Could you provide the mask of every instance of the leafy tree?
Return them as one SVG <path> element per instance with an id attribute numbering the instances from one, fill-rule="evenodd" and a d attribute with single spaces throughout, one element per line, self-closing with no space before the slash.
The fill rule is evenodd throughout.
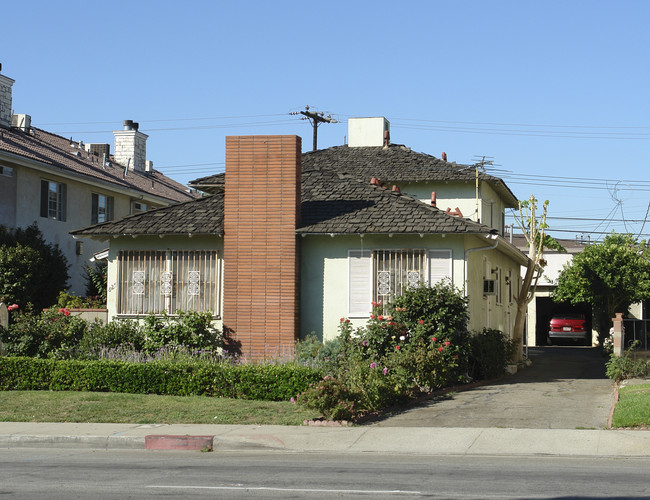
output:
<path id="1" fill-rule="evenodd" d="M 42 261 L 38 252 L 32 248 L 18 244 L 13 246 L 3 245 L 0 246 L 0 300 L 9 303 L 13 303 L 18 302 L 24 305 L 33 302 L 34 295 L 37 291 L 33 286 L 36 269 L 42 266 Z"/>
<path id="2" fill-rule="evenodd" d="M 553 299 L 557 302 L 569 302 L 573 304 L 587 303 L 591 305 L 595 314 L 595 322 L 601 343 L 607 335 L 611 324 L 611 320 L 617 312 L 627 313 L 631 304 L 650 298 L 650 251 L 643 241 L 639 242 L 633 235 L 612 233 L 601 243 L 589 246 L 581 253 L 576 255 L 569 264 L 565 265 L 558 278 L 558 285 L 553 294 Z"/>
<path id="3" fill-rule="evenodd" d="M 56 303 L 59 291 L 65 290 L 69 278 L 68 271 L 68 263 L 66 257 L 57 245 L 46 242 L 37 224 L 33 224 L 24 229 L 20 228 L 12 230 L 0 225 L 0 248 L 12 255 L 12 259 L 17 258 L 16 252 L 7 249 L 17 247 L 28 247 L 36 252 L 39 258 L 34 257 L 28 270 L 24 271 L 29 275 L 29 280 L 24 276 L 20 278 L 29 282 L 28 289 L 18 293 L 17 289 L 9 293 L 16 279 L 15 273 L 9 268 L 0 269 L 0 290 L 4 290 L 0 295 L 7 295 L 0 299 L 23 305 L 31 301 L 37 310 L 44 308 Z"/>

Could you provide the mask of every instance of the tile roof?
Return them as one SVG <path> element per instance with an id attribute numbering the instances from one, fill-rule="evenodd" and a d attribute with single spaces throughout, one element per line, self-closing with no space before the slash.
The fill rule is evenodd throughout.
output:
<path id="1" fill-rule="evenodd" d="M 217 194 L 128 216 L 118 220 L 103 223 L 72 231 L 73 235 L 95 236 L 102 237 L 112 235 L 213 235 L 223 234 L 223 216 L 224 198 L 223 193 Z"/>
<path id="2" fill-rule="evenodd" d="M 445 181 L 474 182 L 476 177 L 476 168 L 448 162 L 424 153 L 415 152 L 405 146 L 393 144 L 388 147 L 360 147 L 338 146 L 302 153 L 302 171 L 314 167 L 327 167 L 344 174 L 349 174 L 367 182 L 373 177 L 387 183 L 414 182 L 436 182 Z M 510 209 L 518 206 L 518 200 L 502 179 L 479 171 L 479 179 L 492 185 Z M 225 174 L 222 173 L 190 181 L 190 185 L 207 192 L 213 192 L 223 188 Z"/>
<path id="3" fill-rule="evenodd" d="M 405 195 L 395 193 L 328 168 L 314 167 L 303 170 L 302 181 L 301 223 L 296 232 L 302 234 L 390 234 L 492 233 L 491 228 L 466 219 L 453 216 Z M 163 234 L 167 235 L 208 234 L 223 234 L 223 207 L 224 193 L 220 192 L 206 198 L 133 215 L 123 219 L 92 226 L 72 232 L 77 235 L 92 236 Z"/>
<path id="4" fill-rule="evenodd" d="M 131 189 L 154 196 L 175 202 L 187 201 L 195 198 L 194 194 L 189 193 L 186 187 L 155 170 L 151 172 L 138 172 L 130 169 L 124 177 L 125 167 L 111 160 L 107 166 L 102 166 L 102 158 L 87 152 L 69 139 L 32 127 L 30 134 L 17 129 L 0 129 L 0 157 L 5 152 L 42 163 L 61 170 L 101 182 L 107 182 L 119 187 Z"/>

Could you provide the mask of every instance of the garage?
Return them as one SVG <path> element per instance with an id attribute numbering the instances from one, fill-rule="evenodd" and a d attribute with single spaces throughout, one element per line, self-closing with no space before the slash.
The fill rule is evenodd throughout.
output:
<path id="1" fill-rule="evenodd" d="M 586 328 L 588 332 L 592 332 L 592 313 L 591 308 L 588 304 L 578 305 L 573 305 L 569 303 L 556 303 L 549 297 L 541 297 L 539 296 L 535 298 L 536 302 L 536 314 L 535 323 L 536 327 L 535 336 L 535 345 L 539 346 L 543 346 L 547 345 L 547 338 L 549 323 L 552 317 L 559 314 L 578 313 L 584 314 L 587 321 Z M 575 341 L 565 340 L 563 345 L 577 345 Z"/>

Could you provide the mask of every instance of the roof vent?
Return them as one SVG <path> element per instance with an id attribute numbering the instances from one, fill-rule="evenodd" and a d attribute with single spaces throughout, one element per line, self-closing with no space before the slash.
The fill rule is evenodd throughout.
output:
<path id="1" fill-rule="evenodd" d="M 442 152 L 441 157 L 441 158 L 443 161 L 447 161 L 447 156 L 446 152 Z"/>

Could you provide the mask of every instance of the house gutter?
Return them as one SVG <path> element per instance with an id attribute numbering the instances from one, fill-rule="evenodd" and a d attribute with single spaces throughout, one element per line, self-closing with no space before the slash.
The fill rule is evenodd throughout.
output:
<path id="1" fill-rule="evenodd" d="M 494 239 L 494 243 L 492 245 L 473 248 L 466 250 L 464 254 L 464 280 L 463 284 L 464 288 L 464 295 L 467 295 L 468 266 L 468 257 L 470 253 L 477 251 L 486 251 L 494 249 L 497 247 L 499 242 L 497 234 L 486 234 L 485 237 L 490 239 Z"/>

